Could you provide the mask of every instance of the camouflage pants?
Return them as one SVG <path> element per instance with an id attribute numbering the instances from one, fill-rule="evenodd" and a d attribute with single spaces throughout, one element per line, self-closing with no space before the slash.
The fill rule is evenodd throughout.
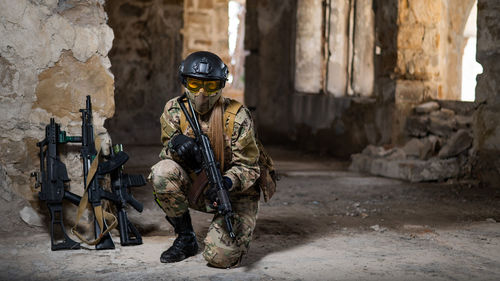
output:
<path id="1" fill-rule="evenodd" d="M 218 214 L 215 215 L 209 227 L 207 235 L 204 241 L 205 245 L 203 256 L 211 266 L 225 268 L 235 266 L 240 262 L 241 258 L 248 250 L 254 228 L 255 228 L 258 210 L 258 198 L 253 198 L 244 196 L 232 195 L 230 197 L 234 214 L 233 228 L 236 235 L 236 239 L 232 241 L 225 227 L 224 217 Z M 192 180 L 183 168 L 174 161 L 166 159 L 159 162 L 152 167 L 149 179 L 152 183 L 156 200 L 168 217 L 179 217 L 191 208 L 199 211 L 212 213 L 215 212 L 210 206 L 209 202 L 205 199 L 203 193 L 199 201 L 194 203 L 188 201 L 187 196 Z"/>

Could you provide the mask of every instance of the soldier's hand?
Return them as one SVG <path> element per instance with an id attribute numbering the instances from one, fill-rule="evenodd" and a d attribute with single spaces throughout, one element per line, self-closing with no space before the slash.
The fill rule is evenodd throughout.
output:
<path id="1" fill-rule="evenodd" d="M 175 136 L 171 139 L 169 144 L 172 149 L 188 168 L 194 171 L 201 167 L 201 152 L 199 148 L 194 139 L 182 134 L 180 134 Z"/>
<path id="2" fill-rule="evenodd" d="M 211 186 L 206 192 L 205 195 L 208 200 L 213 204 L 214 203 L 218 203 L 218 195 L 217 197 L 218 190 L 215 186 Z M 229 191 L 232 187 L 232 181 L 229 177 L 223 176 L 223 186 L 226 191 Z"/>

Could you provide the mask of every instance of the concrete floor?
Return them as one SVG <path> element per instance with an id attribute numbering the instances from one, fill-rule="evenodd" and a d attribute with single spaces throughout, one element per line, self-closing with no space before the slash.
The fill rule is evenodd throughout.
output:
<path id="1" fill-rule="evenodd" d="M 251 249 L 240 267 L 235 269 L 219 269 L 208 267 L 200 254 L 177 264 L 160 264 L 159 259 L 161 252 L 170 246 L 174 238 L 173 231 L 163 218 L 163 214 L 153 202 L 150 187 L 144 187 L 134 191 L 135 196 L 146 205 L 142 214 L 129 210 L 131 219 L 143 233 L 144 245 L 122 248 L 115 232 L 117 249 L 105 251 L 86 250 L 50 252 L 50 241 L 45 228 L 34 228 L 2 238 L 0 245 L 0 280 L 85 280 L 101 278 L 111 280 L 500 280 L 500 222 L 500 189 L 488 189 L 455 183 L 437 183 L 411 184 L 400 181 L 358 174 L 346 171 L 349 163 L 278 148 L 270 148 L 281 176 L 277 193 L 269 203 L 262 203 Z M 127 165 L 129 172 L 147 173 L 147 167 L 155 162 L 159 148 L 137 147 L 128 150 L 132 158 Z M 201 243 L 212 216 L 198 212 L 192 212 L 195 230 Z"/>

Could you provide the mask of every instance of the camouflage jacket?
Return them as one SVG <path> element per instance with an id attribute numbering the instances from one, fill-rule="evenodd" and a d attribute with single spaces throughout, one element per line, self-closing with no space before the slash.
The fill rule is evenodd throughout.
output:
<path id="1" fill-rule="evenodd" d="M 259 150 L 256 141 L 252 119 L 247 108 L 241 107 L 237 113 L 234 120 L 234 129 L 231 137 L 224 135 L 225 143 L 224 156 L 225 154 L 224 169 L 223 176 L 227 176 L 232 180 L 234 190 L 238 193 L 252 194 L 256 192 L 258 193 L 258 189 L 254 188 L 250 189 L 259 177 L 260 171 L 258 163 L 259 155 Z M 186 128 L 184 132 L 181 132 L 180 121 L 180 117 L 183 113 L 176 98 L 168 101 L 160 118 L 161 126 L 161 141 L 164 147 L 160 154 L 160 159 L 170 159 L 179 162 L 174 152 L 169 149 L 168 143 L 173 136 L 181 133 L 194 138 L 194 134 L 189 125 Z M 206 134 L 208 130 L 208 120 L 200 119 L 200 124 L 202 131 Z M 226 109 L 230 100 L 224 97 L 224 105 Z"/>

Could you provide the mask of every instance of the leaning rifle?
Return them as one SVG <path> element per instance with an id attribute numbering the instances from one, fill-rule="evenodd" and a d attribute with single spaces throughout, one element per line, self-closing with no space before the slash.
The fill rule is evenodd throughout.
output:
<path id="1" fill-rule="evenodd" d="M 201 150 L 202 158 L 202 168 L 206 174 L 210 186 L 217 188 L 217 193 L 218 201 L 220 201 L 213 205 L 216 206 L 219 214 L 223 215 L 225 220 L 227 230 L 231 238 L 234 239 L 235 237 L 232 224 L 233 213 L 227 190 L 224 188 L 222 176 L 218 164 L 215 160 L 214 153 L 211 147 L 209 139 L 207 135 L 203 133 L 199 124 L 197 116 L 189 99 L 186 99 L 186 95 L 184 94 L 177 100 L 193 131 L 195 136 L 195 141 Z M 190 111 L 190 114 L 183 103 L 187 100 Z"/>
<path id="2" fill-rule="evenodd" d="M 84 187 L 86 188 L 88 195 L 88 203 L 90 203 L 94 212 L 94 220 L 95 240 L 91 242 L 86 241 L 80 234 L 73 229 L 73 233 L 79 237 L 83 241 L 89 244 L 96 244 L 96 249 L 112 249 L 116 248 L 109 232 L 117 223 L 116 218 L 104 210 L 101 201 L 103 199 L 114 199 L 114 194 L 105 190 L 99 185 L 97 171 L 100 146 L 96 150 L 96 144 L 94 136 L 92 112 L 91 101 L 90 96 L 86 96 L 86 109 L 80 109 L 82 121 L 82 138 L 81 155 L 83 162 Z M 106 215 L 112 216 L 114 220 L 109 230 L 105 219 Z M 81 211 L 79 209 L 79 216 L 81 215 Z M 77 222 L 78 224 L 79 217 L 77 217 Z"/>
<path id="3" fill-rule="evenodd" d="M 142 238 L 138 230 L 128 219 L 125 208 L 128 203 L 140 213 L 143 209 L 143 205 L 134 198 L 129 192 L 129 188 L 133 187 L 144 186 L 146 182 L 143 175 L 131 175 L 123 173 L 123 166 L 129 157 L 123 150 L 122 145 L 115 145 L 106 161 L 99 163 L 99 158 L 100 144 L 96 145 L 93 128 L 92 111 L 90 96 L 87 96 L 86 103 L 86 108 L 79 111 L 82 113 L 82 142 L 81 155 L 83 159 L 84 181 L 85 187 L 88 194 L 88 202 L 91 204 L 94 211 L 94 218 L 95 240 L 91 242 L 87 241 L 85 242 L 89 244 L 96 244 L 96 249 L 114 249 L 115 245 L 110 235 L 109 231 L 118 224 L 120 232 L 120 242 L 122 246 L 137 245 L 142 244 Z M 108 200 L 116 206 L 118 219 L 111 214 L 102 209 L 102 199 Z M 111 193 L 99 185 L 98 179 L 103 178 L 106 174 L 110 174 L 111 186 Z M 111 218 L 113 221 L 109 227 L 106 223 L 106 217 Z M 85 241 L 80 234 L 75 231 L 73 233 L 77 235 L 82 241 Z"/>
<path id="4" fill-rule="evenodd" d="M 35 188 L 42 187 L 38 195 L 41 201 L 45 201 L 50 213 L 51 222 L 50 224 L 51 247 L 52 251 L 66 249 L 80 249 L 80 244 L 67 236 L 63 221 L 63 216 L 62 201 L 65 199 L 76 205 L 80 204 L 81 197 L 67 190 L 67 184 L 70 180 L 68 177 L 66 166 L 60 159 L 57 147 L 58 144 L 62 144 L 70 142 L 81 142 L 81 137 L 75 137 L 67 136 L 65 131 L 60 130 L 60 125 L 51 118 L 50 124 L 46 126 L 45 137 L 42 141 L 36 144 L 40 149 L 39 155 L 40 161 L 40 172 L 35 172 L 30 175 L 36 178 Z M 55 231 L 58 224 L 59 230 L 63 237 L 61 242 L 56 242 Z"/>
<path id="5" fill-rule="evenodd" d="M 98 174 L 102 175 L 109 174 L 110 176 L 112 192 L 114 196 L 111 198 L 107 197 L 115 206 L 117 211 L 119 232 L 120 232 L 120 242 L 121 246 L 138 245 L 142 244 L 142 238 L 138 230 L 129 220 L 125 209 L 128 203 L 130 205 L 139 212 L 143 212 L 143 205 L 130 194 L 130 187 L 139 187 L 146 184 L 145 177 L 141 174 L 127 174 L 123 172 L 123 166 L 129 157 L 123 150 L 123 146 L 120 144 L 116 144 L 111 151 L 108 161 L 99 164 Z"/>

